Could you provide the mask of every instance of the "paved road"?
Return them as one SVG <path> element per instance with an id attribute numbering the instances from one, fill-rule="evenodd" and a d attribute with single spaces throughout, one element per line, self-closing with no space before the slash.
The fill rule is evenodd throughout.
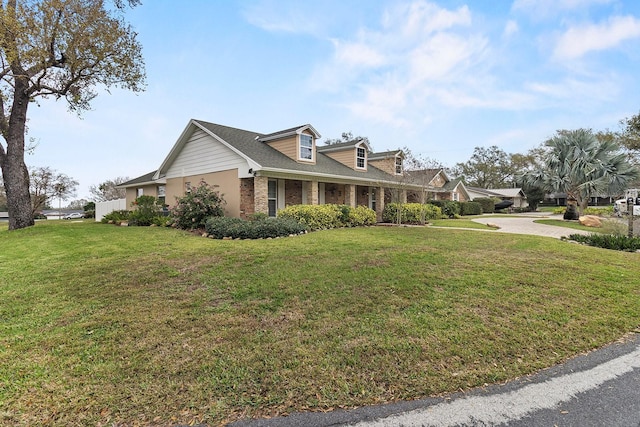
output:
<path id="1" fill-rule="evenodd" d="M 605 426 L 616 427 L 640 427 L 640 335 L 631 335 L 625 339 L 599 350 L 572 359 L 563 364 L 505 384 L 480 388 L 467 393 L 458 393 L 438 398 L 361 408 L 349 411 L 335 411 L 328 413 L 297 413 L 289 416 L 270 419 L 235 422 L 232 427 L 348 427 L 400 427 L 485 426 L 534 427 L 540 426 L 577 427 Z"/>
<path id="2" fill-rule="evenodd" d="M 535 213 L 519 216 L 499 217 L 491 216 L 481 217 L 473 219 L 473 221 L 484 224 L 491 223 L 501 227 L 493 232 L 521 234 L 526 234 L 544 236 L 558 238 L 572 234 L 588 234 L 588 232 L 569 228 L 547 225 L 533 222 L 540 219 L 562 219 L 562 215 L 549 215 Z"/>

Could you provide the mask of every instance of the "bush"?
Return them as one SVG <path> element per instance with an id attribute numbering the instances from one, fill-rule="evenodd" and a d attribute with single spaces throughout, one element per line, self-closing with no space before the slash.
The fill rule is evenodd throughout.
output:
<path id="1" fill-rule="evenodd" d="M 221 195 L 205 182 L 203 180 L 197 187 L 193 188 L 191 192 L 180 198 L 177 198 L 176 205 L 170 209 L 170 215 L 172 219 L 172 223 L 178 228 L 188 230 L 204 228 L 209 217 L 221 217 L 225 214 L 222 206 L 226 203 Z"/>
<path id="2" fill-rule="evenodd" d="M 476 198 L 472 201 L 478 203 L 481 205 L 481 209 L 482 213 L 493 213 L 495 208 L 495 200 L 491 198 L 487 197 L 483 198 Z"/>
<path id="3" fill-rule="evenodd" d="M 455 201 L 447 200 L 436 200 L 429 203 L 440 208 L 444 217 L 452 218 L 456 216 L 461 214 L 460 209 L 460 203 Z"/>
<path id="4" fill-rule="evenodd" d="M 583 211 L 583 215 L 588 215 L 609 216 L 613 216 L 614 213 L 613 206 L 608 206 L 606 207 L 588 207 Z"/>
<path id="5" fill-rule="evenodd" d="M 342 219 L 344 222 L 344 226 L 349 227 L 368 226 L 376 224 L 376 215 L 375 211 L 365 206 L 358 206 L 354 208 L 347 206 L 342 205 L 341 209 L 343 213 Z M 346 209 L 346 216 L 345 213 L 345 207 Z"/>
<path id="6" fill-rule="evenodd" d="M 570 235 L 569 239 L 592 246 L 608 249 L 623 251 L 628 251 L 632 252 L 640 250 L 640 237 L 629 237 L 625 235 L 620 235 L 597 233 L 587 235 L 575 234 Z"/>
<path id="7" fill-rule="evenodd" d="M 401 208 L 401 223 L 406 224 L 422 224 L 423 214 L 425 222 L 431 219 L 438 219 L 442 217 L 442 212 L 439 207 L 430 204 L 410 203 L 405 204 L 389 203 L 385 205 L 383 212 L 383 222 L 397 223 L 397 218 L 398 208 Z"/>
<path id="8" fill-rule="evenodd" d="M 129 225 L 142 226 L 149 226 L 154 223 L 154 220 L 162 215 L 162 203 L 152 196 L 144 195 L 137 198 L 132 204 L 135 209 L 129 213 Z"/>
<path id="9" fill-rule="evenodd" d="M 482 214 L 483 210 L 482 206 L 480 203 L 473 201 L 469 201 L 471 202 L 461 202 L 460 205 L 460 214 L 463 215 L 478 215 Z"/>
<path id="10" fill-rule="evenodd" d="M 129 217 L 130 211 L 126 210 L 116 210 L 104 216 L 101 220 L 102 223 L 112 223 L 119 224 L 124 221 L 128 221 Z"/>
<path id="11" fill-rule="evenodd" d="M 254 239 L 283 237 L 306 232 L 307 227 L 291 219 L 275 218 L 271 218 L 256 220 L 244 220 L 239 218 L 217 217 L 211 217 L 206 221 L 205 228 L 210 237 L 220 239 L 225 238 Z"/>

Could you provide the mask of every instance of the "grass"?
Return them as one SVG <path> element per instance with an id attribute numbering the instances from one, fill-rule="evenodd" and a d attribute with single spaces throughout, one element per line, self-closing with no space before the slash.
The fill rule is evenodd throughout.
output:
<path id="1" fill-rule="evenodd" d="M 559 219 L 541 219 L 539 220 L 535 220 L 534 222 L 542 224 L 556 226 L 578 230 L 597 233 L 607 232 L 608 229 L 604 228 L 587 227 L 580 224 L 576 221 L 563 220 Z"/>
<path id="2" fill-rule="evenodd" d="M 489 227 L 485 224 L 480 223 L 473 221 L 469 219 L 439 219 L 437 220 L 430 220 L 429 223 L 434 226 L 439 227 L 465 228 L 476 229 L 481 229 L 492 230 L 493 228 Z"/>
<path id="3" fill-rule="evenodd" d="M 0 425 L 45 426 L 219 424 L 244 417 L 271 416 L 302 410 L 318 411 L 416 398 L 469 388 L 525 375 L 615 340 L 638 327 L 640 308 L 640 254 L 612 252 L 540 237 L 416 227 L 376 227 L 315 232 L 304 236 L 260 241 L 217 241 L 163 228 L 116 227 L 86 222 L 44 222 L 30 228 L 0 234 Z"/>

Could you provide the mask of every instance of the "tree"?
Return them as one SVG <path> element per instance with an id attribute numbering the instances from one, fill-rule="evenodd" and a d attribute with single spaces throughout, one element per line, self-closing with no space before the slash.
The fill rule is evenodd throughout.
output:
<path id="1" fill-rule="evenodd" d="M 7 207 L 6 193 L 5 192 L 4 185 L 0 176 L 0 211 L 6 211 Z"/>
<path id="2" fill-rule="evenodd" d="M 136 92 L 142 90 L 145 78 L 141 47 L 132 28 L 123 21 L 124 0 L 114 0 L 115 9 L 107 8 L 103 0 L 7 0 L 0 3 L 0 132 L 6 144 L 0 143 L 0 165 L 6 189 L 9 215 L 9 229 L 25 228 L 34 224 L 29 191 L 29 174 L 24 161 L 27 113 L 29 104 L 51 97 L 66 99 L 70 110 L 79 113 L 90 108 L 90 101 L 97 96 L 96 86 L 125 88 Z M 129 0 L 127 4 L 134 7 L 140 0 Z"/>
<path id="3" fill-rule="evenodd" d="M 544 143 L 546 151 L 540 168 L 527 172 L 523 177 L 524 181 L 531 185 L 539 187 L 549 192 L 565 192 L 568 199 L 572 198 L 577 201 L 580 213 L 588 206 L 589 198 L 594 195 L 606 193 L 612 194 L 624 191 L 630 182 L 640 177 L 640 170 L 629 162 L 619 144 L 612 140 L 599 141 L 591 130 L 583 129 L 569 131 L 558 131 L 556 135 Z"/>
<path id="4" fill-rule="evenodd" d="M 65 200 L 75 195 L 78 182 L 66 175 L 58 172 L 47 167 L 38 167 L 32 169 L 29 174 L 30 180 L 31 208 L 32 214 L 43 209 L 50 204 L 49 202 L 53 199 Z"/>
<path id="5" fill-rule="evenodd" d="M 508 154 L 496 146 L 492 146 L 488 148 L 480 147 L 476 147 L 472 156 L 466 163 L 457 163 L 453 170 L 454 175 L 462 177 L 466 183 L 474 187 L 487 188 L 501 188 L 509 186 L 514 183 L 515 178 L 517 171 L 514 167 Z"/>
<path id="6" fill-rule="evenodd" d="M 112 200 L 121 199 L 126 197 L 126 189 L 118 188 L 115 187 L 129 180 L 129 177 L 116 177 L 116 178 L 107 180 L 97 185 L 91 185 L 89 189 L 92 196 L 91 198 L 96 202 L 102 202 Z"/>

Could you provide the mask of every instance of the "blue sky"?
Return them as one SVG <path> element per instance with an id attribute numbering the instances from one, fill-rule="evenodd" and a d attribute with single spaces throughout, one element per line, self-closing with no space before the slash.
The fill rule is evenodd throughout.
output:
<path id="1" fill-rule="evenodd" d="M 468 160 L 475 147 L 496 145 L 508 153 L 524 153 L 561 129 L 618 129 L 618 121 L 640 112 L 640 3 L 636 0 L 562 0 L 466 1 L 320 0 L 316 1 L 262 0 L 224 1 L 194 0 L 146 0 L 125 15 L 140 36 L 147 69 L 147 90 L 137 95 L 116 89 L 100 95 L 81 119 L 67 111 L 65 103 L 46 100 L 29 108 L 29 134 L 38 146 L 26 159 L 29 166 L 49 166 L 80 181 L 77 198 L 89 198 L 89 186 L 120 176 L 135 177 L 157 169 L 191 118 L 267 133 L 310 122 L 325 138 L 339 138 L 344 131 L 368 137 L 376 152 L 408 146 L 414 153 L 431 158 L 449 166 Z"/>

